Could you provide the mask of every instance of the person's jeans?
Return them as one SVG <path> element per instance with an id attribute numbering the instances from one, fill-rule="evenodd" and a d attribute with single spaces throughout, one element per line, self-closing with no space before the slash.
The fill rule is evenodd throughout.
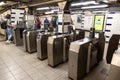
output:
<path id="1" fill-rule="evenodd" d="M 44 29 L 47 30 L 48 30 L 48 25 L 44 25 Z"/>
<path id="2" fill-rule="evenodd" d="M 13 36 L 13 28 L 9 28 L 9 26 L 6 30 L 7 34 L 7 40 L 11 41 Z"/>

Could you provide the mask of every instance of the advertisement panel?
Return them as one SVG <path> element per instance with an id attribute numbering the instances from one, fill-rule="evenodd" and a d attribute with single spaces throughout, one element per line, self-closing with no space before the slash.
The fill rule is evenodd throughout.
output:
<path id="1" fill-rule="evenodd" d="M 94 27 L 96 31 L 102 31 L 104 26 L 104 20 L 105 16 L 103 15 L 95 15 L 94 22 Z"/>

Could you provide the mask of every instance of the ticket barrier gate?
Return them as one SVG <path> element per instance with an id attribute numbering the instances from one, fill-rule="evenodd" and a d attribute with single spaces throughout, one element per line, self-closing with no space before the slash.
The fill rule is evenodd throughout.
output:
<path id="1" fill-rule="evenodd" d="M 28 52 L 26 51 L 28 51 L 27 45 L 26 34 L 27 36 L 27 31 L 30 31 L 26 29 L 23 31 L 23 41 L 24 51 Z"/>
<path id="2" fill-rule="evenodd" d="M 79 40 L 71 43 L 69 51 L 69 73 L 68 73 L 70 78 L 74 80 L 81 80 L 86 74 L 87 73 L 95 66 L 96 63 L 97 65 L 97 49 L 96 45 L 98 42 L 97 38 L 96 40 L 95 38 L 94 40 L 89 38 L 86 38 Z"/>
<path id="3" fill-rule="evenodd" d="M 48 43 L 47 47 L 48 51 L 48 64 L 53 67 L 63 62 L 66 62 L 68 60 L 69 50 L 70 43 L 73 41 L 73 36 L 75 35 L 71 34 L 63 34 L 65 35 L 52 36 L 48 38 Z M 59 57 L 59 59 L 56 58 Z"/>
<path id="4" fill-rule="evenodd" d="M 25 51 L 26 51 L 30 53 L 38 51 L 37 50 L 36 40 L 37 34 L 41 31 L 39 30 L 26 30 L 24 31 L 23 32 L 23 37 L 24 47 Z"/>
<path id="5" fill-rule="evenodd" d="M 100 32 L 99 34 L 99 38 L 85 38 L 71 43 L 69 51 L 69 73 L 68 73 L 70 78 L 72 78 L 74 80 L 80 80 L 89 72 L 93 69 L 96 65 L 97 64 L 101 61 L 103 60 L 103 56 L 105 43 L 105 37 L 103 32 Z"/>
<path id="6" fill-rule="evenodd" d="M 48 53 L 48 65 L 49 65 L 53 67 L 54 67 L 59 64 L 63 62 L 63 36 L 61 35 L 57 35 L 59 36 L 52 36 L 48 38 L 47 47 L 48 51 L 47 49 Z"/>
<path id="7" fill-rule="evenodd" d="M 65 36 L 64 34 L 63 41 L 63 62 L 64 62 L 68 61 L 69 51 L 70 43 L 73 42 L 73 34 L 66 34 Z"/>
<path id="8" fill-rule="evenodd" d="M 14 42 L 16 46 L 20 46 L 23 45 L 23 34 L 22 34 L 25 28 L 15 28 L 13 32 L 14 40 Z"/>
<path id="9" fill-rule="evenodd" d="M 36 39 L 38 32 L 39 31 L 28 31 L 26 37 L 27 41 L 28 51 L 30 53 L 38 51 L 37 50 Z"/>
<path id="10" fill-rule="evenodd" d="M 42 60 L 47 58 L 47 45 L 48 37 L 52 35 L 49 33 L 39 33 L 37 36 L 37 40 L 36 38 L 37 42 L 37 57 Z"/>
<path id="11" fill-rule="evenodd" d="M 85 36 L 85 31 L 83 30 L 76 30 L 76 40 L 79 40 L 84 38 Z"/>
<path id="12" fill-rule="evenodd" d="M 69 35 L 65 35 L 53 36 L 49 37 L 48 42 L 48 64 L 53 67 L 58 65 L 59 64 L 67 61 L 68 59 L 69 50 L 69 46 L 71 41 L 71 35 L 67 34 Z M 59 59 L 56 58 L 59 57 Z M 51 46 L 53 47 L 50 47 Z M 58 54 L 60 55 L 57 55 Z"/>
<path id="13" fill-rule="evenodd" d="M 70 52 L 69 55 L 69 73 L 68 73 L 70 78 L 72 78 L 74 80 L 82 80 L 88 72 L 90 72 L 94 65 L 98 64 L 102 59 L 103 57 L 104 47 L 105 41 L 105 37 L 104 37 L 102 32 L 101 34 L 100 32 L 99 37 L 98 39 L 92 39 L 90 38 L 76 41 L 72 43 L 71 43 L 69 51 Z M 118 49 L 118 48 L 120 37 L 120 35 L 116 34 L 114 34 L 111 38 L 109 42 L 108 49 L 107 53 L 106 60 L 108 64 L 111 64 L 112 57 L 114 58 L 116 54 L 113 53 Z M 109 72 L 110 72 L 107 80 L 111 79 L 109 80 L 118 79 L 115 77 L 118 77 L 114 74 L 119 74 L 119 68 L 113 65 L 112 65 Z M 118 64 L 116 61 L 114 61 L 114 62 Z M 117 59 L 113 59 L 115 60 Z M 114 54 L 114 57 L 113 55 Z"/>

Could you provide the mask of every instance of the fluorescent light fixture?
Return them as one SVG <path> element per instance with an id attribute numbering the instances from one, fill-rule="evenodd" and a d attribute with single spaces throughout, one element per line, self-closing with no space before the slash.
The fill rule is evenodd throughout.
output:
<path id="1" fill-rule="evenodd" d="M 58 12 L 60 10 L 58 9 L 56 9 L 51 11 L 55 12 Z"/>
<path id="2" fill-rule="evenodd" d="M 57 10 L 53 10 L 45 12 L 45 14 L 51 14 L 59 11 L 59 9 L 55 9 Z"/>
<path id="3" fill-rule="evenodd" d="M 103 2 L 108 3 L 110 1 L 106 0 L 103 0 Z"/>
<path id="4" fill-rule="evenodd" d="M 4 2 L 0 2 L 0 6 L 4 5 L 5 3 Z"/>
<path id="5" fill-rule="evenodd" d="M 101 8 L 108 7 L 108 5 L 95 5 L 97 6 L 93 6 L 81 7 L 81 9 L 86 9 L 97 8 Z"/>
<path id="6" fill-rule="evenodd" d="M 107 13 L 109 11 L 93 11 L 93 13 Z"/>
<path id="7" fill-rule="evenodd" d="M 49 12 L 45 12 L 45 14 L 51 14 L 55 12 L 52 11 L 47 11 Z"/>
<path id="8" fill-rule="evenodd" d="M 94 1 L 86 1 L 86 2 L 74 3 L 70 5 L 73 6 L 77 6 L 84 5 L 95 4 L 99 4 Z"/>
<path id="9" fill-rule="evenodd" d="M 51 8 L 48 7 L 42 7 L 40 8 L 35 9 L 37 10 L 47 10 Z"/>
<path id="10" fill-rule="evenodd" d="M 54 6 L 50 7 L 50 9 L 59 9 L 59 7 L 57 6 Z"/>

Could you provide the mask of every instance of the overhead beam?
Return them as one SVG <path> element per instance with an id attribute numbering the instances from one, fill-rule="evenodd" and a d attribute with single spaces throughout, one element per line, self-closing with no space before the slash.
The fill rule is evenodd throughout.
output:
<path id="1" fill-rule="evenodd" d="M 66 1 L 64 0 L 51 0 L 49 1 L 42 2 L 36 3 L 32 3 L 28 5 L 31 7 L 42 5 L 48 4 L 57 3 L 62 1 Z"/>
<path id="2" fill-rule="evenodd" d="M 3 1 L 8 1 L 17 2 L 26 3 L 30 2 L 30 0 L 5 0 Z"/>

